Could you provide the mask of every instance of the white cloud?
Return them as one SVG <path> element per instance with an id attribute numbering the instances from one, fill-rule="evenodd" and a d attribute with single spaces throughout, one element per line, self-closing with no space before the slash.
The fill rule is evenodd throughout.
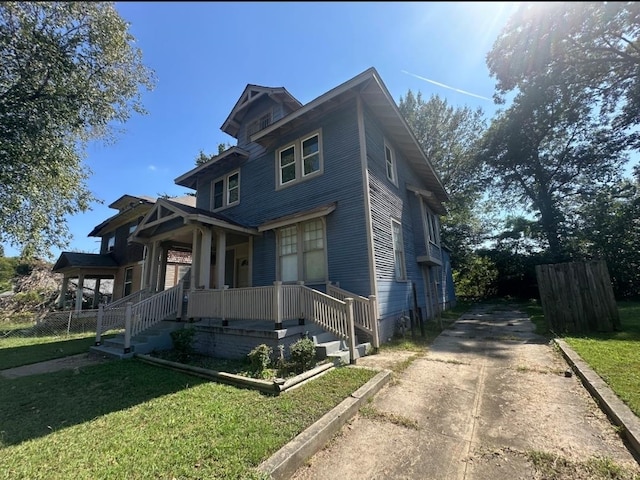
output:
<path id="1" fill-rule="evenodd" d="M 453 87 L 447 85 L 427 78 L 414 74 L 404 70 L 401 71 L 401 72 L 409 75 L 419 79 L 450 90 L 477 98 L 486 100 L 491 101 L 491 99 L 480 95 L 469 92 Z"/>
<path id="2" fill-rule="evenodd" d="M 152 171 L 156 171 L 157 169 L 158 168 L 154 165 L 149 165 L 148 168 L 148 170 Z"/>

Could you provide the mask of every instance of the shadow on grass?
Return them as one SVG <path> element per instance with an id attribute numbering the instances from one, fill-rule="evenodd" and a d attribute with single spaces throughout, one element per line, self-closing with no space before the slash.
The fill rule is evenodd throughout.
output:
<path id="1" fill-rule="evenodd" d="M 87 353 L 95 341 L 95 337 L 91 336 L 84 338 L 78 338 L 67 340 L 62 340 L 45 343 L 39 343 L 24 345 L 20 345 L 4 348 L 2 346 L 11 340 L 0 341 L 0 370 L 16 367 L 59 358 L 82 353 Z"/>
<path id="2" fill-rule="evenodd" d="M 145 364 L 134 359 L 130 359 L 82 368 L 75 371 L 70 370 L 0 381 L 0 446 L 6 446 L 45 436 L 58 430 L 93 420 L 101 416 L 126 409 L 153 399 L 207 382 L 207 380 Z"/>

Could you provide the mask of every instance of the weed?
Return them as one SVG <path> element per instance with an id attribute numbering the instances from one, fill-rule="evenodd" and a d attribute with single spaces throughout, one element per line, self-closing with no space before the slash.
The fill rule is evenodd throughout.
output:
<path id="1" fill-rule="evenodd" d="M 419 428 L 418 422 L 405 416 L 393 413 L 380 411 L 380 410 L 372 406 L 365 406 L 360 409 L 360 413 L 363 417 L 374 420 L 386 421 L 399 426 L 410 429 L 418 430 Z"/>

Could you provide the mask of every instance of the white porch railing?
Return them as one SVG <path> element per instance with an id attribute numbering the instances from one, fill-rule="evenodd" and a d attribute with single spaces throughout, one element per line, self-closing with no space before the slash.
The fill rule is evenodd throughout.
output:
<path id="1" fill-rule="evenodd" d="M 153 295 L 155 293 L 149 288 L 145 288 L 147 289 L 142 289 L 127 296 L 121 298 L 110 303 L 106 304 L 105 308 L 109 309 L 119 307 L 123 307 L 129 302 L 135 304 Z"/>
<path id="2" fill-rule="evenodd" d="M 277 328 L 282 328 L 282 322 L 301 318 L 308 319 L 320 325 L 326 330 L 347 341 L 349 346 L 351 361 L 355 361 L 354 299 L 347 297 L 339 299 L 302 285 L 284 285 L 280 282 L 274 282 L 274 286 L 248 288 L 209 290 L 197 290 L 190 292 L 187 313 L 189 318 L 221 318 L 224 326 L 228 320 L 272 320 Z"/>
<path id="3" fill-rule="evenodd" d="M 99 305 L 97 325 L 96 345 L 100 345 L 102 333 L 115 328 L 125 328 L 125 352 L 130 352 L 131 338 L 135 335 L 159 322 L 173 314 L 180 316 L 182 308 L 183 294 L 183 282 L 179 283 L 170 289 L 162 291 L 136 303 L 129 301 L 124 304 L 114 305 Z"/>
<path id="4" fill-rule="evenodd" d="M 372 344 L 374 348 L 379 348 L 380 344 L 379 339 L 378 326 L 377 305 L 375 295 L 371 295 L 367 298 L 356 295 L 337 286 L 332 284 L 327 284 L 327 293 L 333 297 L 343 300 L 346 298 L 353 298 L 354 302 L 354 321 L 356 327 L 370 334 L 372 338 Z"/>

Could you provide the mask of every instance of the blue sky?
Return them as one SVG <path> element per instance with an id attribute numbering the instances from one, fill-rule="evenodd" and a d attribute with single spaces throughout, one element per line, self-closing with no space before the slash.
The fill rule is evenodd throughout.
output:
<path id="1" fill-rule="evenodd" d="M 108 205 L 124 194 L 157 196 L 185 194 L 188 190 L 174 184 L 174 179 L 192 168 L 198 152 L 215 153 L 219 143 L 236 143 L 219 129 L 248 82 L 273 87 L 282 86 L 304 104 L 370 67 L 376 68 L 396 102 L 410 89 L 428 98 L 435 93 L 455 106 L 483 107 L 489 118 L 496 109 L 491 99 L 495 86 L 486 66 L 485 57 L 509 15 L 518 5 L 514 2 L 329 2 L 325 3 L 167 2 L 122 2 L 115 5 L 121 16 L 131 24 L 130 30 L 143 54 L 143 62 L 155 71 L 158 84 L 153 91 L 144 93 L 143 102 L 149 114 L 145 116 L 135 115 L 124 125 L 113 144 L 93 143 L 88 148 L 86 162 L 92 172 L 88 186 L 101 203 L 93 203 L 91 211 L 67 218 L 73 239 L 64 250 L 98 253 L 99 239 L 87 236 L 94 226 L 115 213 Z M 14 256 L 20 252 L 5 244 L 5 255 Z M 52 261 L 58 257 L 60 250 L 54 249 Z"/>

